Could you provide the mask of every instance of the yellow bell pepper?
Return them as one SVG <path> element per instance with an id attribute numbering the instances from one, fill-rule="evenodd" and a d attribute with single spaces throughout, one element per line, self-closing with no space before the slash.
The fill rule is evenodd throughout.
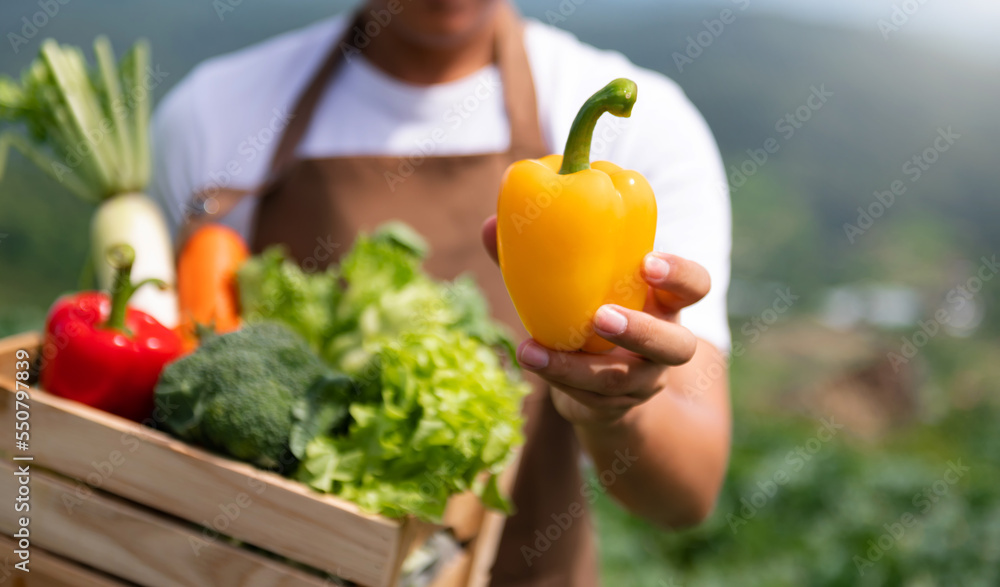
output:
<path id="1" fill-rule="evenodd" d="M 636 98 L 637 87 L 630 79 L 615 79 L 585 102 L 571 128 L 564 154 L 515 162 L 505 171 L 498 200 L 497 235 L 499 262 L 505 284 L 519 316 L 529 334 L 540 344 L 555 350 L 598 352 L 615 347 L 595 333 L 591 322 L 600 305 L 613 304 L 636 310 L 643 308 L 648 289 L 639 272 L 643 257 L 653 249 L 656 221 L 656 201 L 651 187 L 642 175 L 605 161 L 589 162 L 592 137 L 597 120 L 605 111 L 620 117 L 629 117 Z"/>

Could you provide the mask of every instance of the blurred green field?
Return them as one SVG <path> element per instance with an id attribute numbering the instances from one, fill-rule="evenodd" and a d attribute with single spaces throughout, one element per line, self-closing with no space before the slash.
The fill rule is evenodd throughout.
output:
<path id="1" fill-rule="evenodd" d="M 704 527 L 671 535 L 623 513 L 608 497 L 597 502 L 597 522 L 605 585 L 656 587 L 748 585 L 759 586 L 992 586 L 1000 584 L 1000 479 L 995 463 L 1000 446 L 997 424 L 1000 414 L 996 400 L 972 396 L 977 385 L 967 380 L 972 368 L 993 384 L 1000 375 L 997 365 L 984 367 L 1000 350 L 996 342 L 981 341 L 975 354 L 927 348 L 925 361 L 954 366 L 927 383 L 921 414 L 875 438 L 864 438 L 846 426 L 826 442 L 815 440 L 825 414 L 796 411 L 782 383 L 794 377 L 796 359 L 770 356 L 766 350 L 751 349 L 732 365 L 735 431 L 730 472 L 716 510 Z M 969 468 L 961 476 L 947 473 L 950 463 Z M 932 404 L 941 390 L 951 390 L 947 398 Z M 808 461 L 795 451 L 801 447 Z"/>

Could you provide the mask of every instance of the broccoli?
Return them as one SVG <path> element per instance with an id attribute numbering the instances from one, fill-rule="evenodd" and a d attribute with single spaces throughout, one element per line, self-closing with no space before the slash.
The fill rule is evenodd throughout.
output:
<path id="1" fill-rule="evenodd" d="M 275 468 L 288 453 L 289 440 L 294 422 L 293 408 L 313 382 L 328 372 L 323 363 L 311 350 L 303 338 L 277 323 L 262 322 L 245 326 L 242 330 L 205 340 L 197 351 L 167 366 L 163 372 L 156 389 L 157 414 L 165 428 L 177 436 L 262 467 Z"/>

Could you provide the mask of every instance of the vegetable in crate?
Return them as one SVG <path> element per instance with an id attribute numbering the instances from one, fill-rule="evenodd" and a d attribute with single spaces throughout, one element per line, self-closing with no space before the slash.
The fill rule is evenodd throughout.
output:
<path id="1" fill-rule="evenodd" d="M 590 323 L 601 304 L 616 304 L 635 310 L 642 309 L 648 289 L 639 273 L 643 257 L 653 249 L 656 221 L 656 203 L 650 184 L 638 173 L 605 161 L 589 162 L 592 135 L 597 121 L 605 111 L 620 117 L 629 117 L 638 92 L 635 83 L 623 78 L 612 81 L 585 102 L 571 128 L 563 156 L 555 155 L 513 163 L 505 172 L 498 199 L 497 236 L 499 263 L 508 292 L 527 331 L 543 346 L 562 351 L 582 350 L 593 352 L 607 350 L 615 346 L 594 333 Z"/>
<path id="2" fill-rule="evenodd" d="M 463 332 L 486 345 L 500 347 L 513 357 L 514 349 L 507 330 L 491 319 L 488 305 L 472 278 L 463 275 L 452 282 L 437 282 L 422 270 L 421 263 L 429 253 L 429 246 L 412 228 L 400 222 L 391 222 L 383 225 L 371 235 L 361 234 L 340 265 L 340 275 L 346 287 L 334 314 L 333 336 L 324 350 L 324 356 L 347 373 L 355 373 L 364 367 L 372 352 L 365 344 L 374 337 L 399 334 L 407 330 L 441 328 Z"/>
<path id="3" fill-rule="evenodd" d="M 175 279 L 173 249 L 166 223 L 157 205 L 142 193 L 149 181 L 151 163 L 148 134 L 150 107 L 150 51 L 147 43 L 139 41 L 117 65 L 108 39 L 100 36 L 93 45 L 98 67 L 89 69 L 80 49 L 45 40 L 38 57 L 22 75 L 20 83 L 8 77 L 0 77 L 0 121 L 24 125 L 30 139 L 10 130 L 0 135 L 0 176 L 1 180 L 11 147 L 16 149 L 77 196 L 98 206 L 91 223 L 91 254 L 100 289 L 111 289 L 114 274 L 103 262 L 104 253 L 111 244 L 127 243 L 136 251 L 136 264 L 132 271 L 136 279 L 156 278 L 169 285 L 165 290 L 147 289 L 137 294 L 132 304 L 171 328 L 177 325 L 177 301 L 173 288 Z"/>
<path id="4" fill-rule="evenodd" d="M 313 383 L 328 370 L 301 337 L 279 324 L 266 322 L 247 326 L 240 330 L 204 340 L 198 350 L 167 366 L 156 388 L 157 413 L 164 415 L 163 426 L 180 438 L 211 448 L 265 468 L 291 464 L 295 461 L 287 457 L 293 422 L 293 409 Z"/>
<path id="5" fill-rule="evenodd" d="M 410 328 L 440 327 L 459 330 L 490 346 L 499 346 L 513 354 L 512 343 L 505 329 L 490 318 L 488 305 L 471 278 L 463 276 L 452 282 L 435 282 L 419 266 L 428 252 L 427 244 L 413 229 L 398 221 L 380 226 L 372 235 L 360 234 L 340 265 L 319 273 L 305 273 L 276 246 L 247 261 L 238 272 L 242 315 L 247 321 L 272 320 L 283 322 L 304 336 L 327 362 L 348 373 L 357 373 L 372 356 L 363 343 L 374 336 L 396 334 Z"/>
<path id="6" fill-rule="evenodd" d="M 131 296 L 138 288 L 151 283 L 162 286 L 162 281 L 147 279 L 134 284 L 129 277 L 136 254 L 129 245 L 121 244 L 111 247 L 107 253 L 109 262 L 117 274 L 110 297 L 102 292 L 82 292 L 61 298 L 52 306 L 47 320 L 40 377 L 41 387 L 48 391 L 139 422 L 151 415 L 153 406 L 153 391 L 163 367 L 181 353 L 181 341 L 178 335 L 142 311 L 127 306 Z"/>
<path id="7" fill-rule="evenodd" d="M 373 361 L 357 379 L 362 394 L 349 405 L 350 424 L 342 431 L 343 423 L 334 419 L 336 429 L 315 437 L 298 456 L 302 461 L 296 477 L 317 489 L 349 499 L 367 510 L 393 516 L 413 514 L 425 519 L 440 520 L 450 495 L 470 490 L 479 495 L 486 506 L 508 511 L 507 503 L 498 491 L 497 476 L 511 460 L 515 447 L 521 443 L 520 401 L 528 390 L 506 372 L 494 350 L 459 331 L 436 327 L 407 331 L 398 336 L 382 336 L 367 343 L 374 353 Z"/>
<path id="8" fill-rule="evenodd" d="M 309 274 L 304 272 L 277 247 L 271 247 L 259 256 L 251 257 L 237 271 L 241 316 L 246 323 L 255 323 L 261 321 L 274 321 L 283 323 L 302 336 L 316 352 L 320 352 L 330 334 L 335 306 L 340 293 L 335 269 L 330 269 L 325 272 Z"/>
<path id="9" fill-rule="evenodd" d="M 180 315 L 179 332 L 189 348 L 196 346 L 199 328 L 204 328 L 217 333 L 226 333 L 236 330 L 241 325 L 236 278 L 236 272 L 249 256 L 246 244 L 237 232 L 224 225 L 209 223 L 198 228 L 186 241 L 178 258 L 177 284 Z"/>
<path id="10" fill-rule="evenodd" d="M 521 441 L 520 401 L 528 389 L 501 357 L 511 344 L 503 329 L 490 319 L 487 304 L 470 278 L 441 283 L 431 279 L 420 267 L 428 248 L 421 237 L 405 225 L 390 222 L 369 235 L 361 234 L 340 265 L 319 273 L 306 273 L 275 248 L 249 260 L 238 273 L 244 318 L 249 324 L 261 319 L 280 320 L 305 336 L 331 367 L 354 378 L 352 391 L 334 380 L 325 388 L 317 382 L 299 413 L 303 418 L 293 429 L 292 450 L 302 461 L 296 476 L 313 487 L 351 499 L 367 510 L 392 515 L 412 514 L 438 520 L 450 495 L 472 489 L 491 507 L 505 507 L 495 480 Z M 343 408 L 344 397 L 351 398 L 347 410 Z"/>

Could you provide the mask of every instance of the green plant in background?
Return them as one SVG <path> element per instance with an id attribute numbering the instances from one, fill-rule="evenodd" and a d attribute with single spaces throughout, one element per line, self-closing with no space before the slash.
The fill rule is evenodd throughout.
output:
<path id="1" fill-rule="evenodd" d="M 13 131 L 0 133 L 0 180 L 3 176 L 10 148 L 16 149 L 41 169 L 83 200 L 96 203 L 116 194 L 142 191 L 149 182 L 151 168 L 148 129 L 151 89 L 144 84 L 150 62 L 150 49 L 146 42 L 140 41 L 116 64 L 110 41 L 102 36 L 95 41 L 94 50 L 98 67 L 96 71 L 89 69 L 82 51 L 76 47 L 61 45 L 50 38 L 43 43 L 39 58 L 22 74 L 20 83 L 7 76 L 0 77 L 0 121 L 25 125 L 29 137 Z"/>
<path id="2" fill-rule="evenodd" d="M 820 421 L 776 408 L 775 395 L 753 382 L 760 378 L 746 377 L 767 354 L 755 349 L 733 364 L 735 426 L 732 458 L 728 478 L 714 514 L 704 526 L 676 534 L 666 533 L 620 511 L 607 497 L 597 501 L 597 521 L 605 584 L 642 587 L 763 586 L 828 586 L 937 585 L 992 586 L 1000 583 L 1000 475 L 995 458 L 1000 452 L 1000 436 L 995 432 L 1000 413 L 995 399 L 966 409 L 952 408 L 933 422 L 915 422 L 877 441 L 863 441 L 844 429 L 831 436 L 818 434 Z M 948 384 L 957 385 L 967 364 L 950 373 Z M 747 396 L 770 394 L 771 406 L 764 406 Z"/>

